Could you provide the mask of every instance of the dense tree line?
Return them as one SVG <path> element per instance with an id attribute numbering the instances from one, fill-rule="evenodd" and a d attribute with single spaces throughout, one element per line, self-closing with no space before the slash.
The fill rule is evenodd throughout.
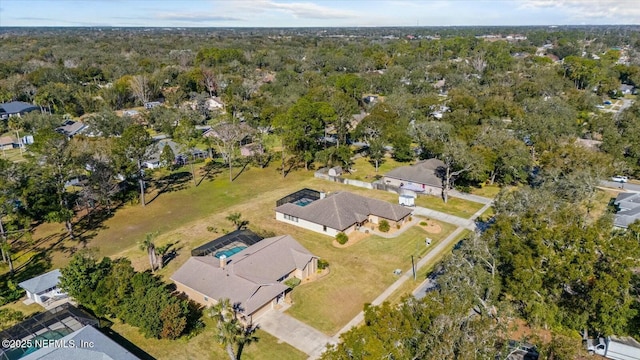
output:
<path id="1" fill-rule="evenodd" d="M 99 263 L 92 255 L 85 253 L 79 253 L 74 256 L 69 264 L 61 270 L 60 287 L 81 304 L 90 309 L 99 317 L 117 318 L 138 328 L 147 337 L 174 339 L 179 337 L 193 326 L 199 317 L 196 308 L 187 301 L 174 296 L 164 283 L 160 279 L 148 272 L 136 272 L 128 259 L 120 259 L 112 260 L 104 257 Z"/>

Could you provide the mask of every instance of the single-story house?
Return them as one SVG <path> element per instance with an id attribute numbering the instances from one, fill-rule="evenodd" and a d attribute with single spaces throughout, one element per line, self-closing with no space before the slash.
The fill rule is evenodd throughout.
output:
<path id="1" fill-rule="evenodd" d="M 0 137 L 0 150 L 8 150 L 19 147 L 18 139 L 17 141 L 14 137 L 6 136 L 2 136 L 4 137 Z"/>
<path id="2" fill-rule="evenodd" d="M 253 129 L 245 123 L 242 122 L 237 124 L 231 123 L 221 123 L 205 131 L 202 135 L 205 137 L 221 139 L 226 138 L 240 138 L 239 145 L 242 146 L 252 143 L 253 141 L 251 134 L 253 133 Z"/>
<path id="3" fill-rule="evenodd" d="M 184 292 L 189 298 L 205 306 L 215 305 L 219 300 L 227 298 L 233 304 L 239 305 L 240 311 L 246 321 L 250 321 L 268 311 L 284 299 L 285 294 L 290 288 L 283 283 L 290 278 L 305 280 L 316 274 L 318 257 L 312 254 L 288 234 L 264 239 L 240 250 L 241 246 L 211 255 L 203 256 L 193 256 L 171 276 L 178 291 Z"/>
<path id="4" fill-rule="evenodd" d="M 79 121 L 77 122 L 72 120 L 68 120 L 61 126 L 55 129 L 56 131 L 70 138 L 85 131 L 89 126 Z"/>
<path id="5" fill-rule="evenodd" d="M 640 193 L 620 193 L 614 201 L 614 205 L 619 209 L 614 218 L 614 226 L 622 228 L 626 228 L 635 221 L 640 220 Z"/>
<path id="6" fill-rule="evenodd" d="M 359 229 L 367 223 L 377 224 L 384 219 L 388 221 L 391 226 L 403 225 L 413 211 L 399 205 L 391 204 L 387 202 L 346 192 L 337 192 L 316 200 L 308 201 L 299 200 L 282 204 L 275 209 L 277 220 L 333 237 L 341 232 L 348 234 Z"/>
<path id="7" fill-rule="evenodd" d="M 637 93 L 633 85 L 622 84 L 621 86 L 620 84 L 619 91 L 624 95 L 629 95 Z"/>
<path id="8" fill-rule="evenodd" d="M 430 194 L 438 194 L 442 191 L 443 180 L 440 174 L 445 165 L 441 160 L 433 158 L 426 160 L 417 162 L 416 164 L 409 166 L 403 166 L 392 170 L 384 175 L 383 179 L 384 183 L 390 185 L 418 192 L 424 192 Z"/>
<path id="9" fill-rule="evenodd" d="M 61 297 L 66 295 L 58 289 L 58 285 L 61 274 L 59 268 L 22 282 L 17 284 L 26 291 L 27 298 L 41 305 L 48 300 L 54 297 Z"/>
<path id="10" fill-rule="evenodd" d="M 24 102 L 18 101 L 13 101 L 6 103 L 0 103 L 0 119 L 7 119 L 12 116 L 21 116 L 21 115 L 32 111 L 36 111 L 36 110 L 40 111 L 40 107 L 35 105 Z"/>

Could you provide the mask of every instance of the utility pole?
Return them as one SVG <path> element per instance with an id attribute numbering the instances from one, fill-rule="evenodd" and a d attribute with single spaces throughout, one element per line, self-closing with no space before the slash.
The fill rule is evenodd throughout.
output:
<path id="1" fill-rule="evenodd" d="M 412 269 L 414 281 L 416 280 L 416 271 L 415 266 L 413 254 L 412 256 L 411 254 Z"/>

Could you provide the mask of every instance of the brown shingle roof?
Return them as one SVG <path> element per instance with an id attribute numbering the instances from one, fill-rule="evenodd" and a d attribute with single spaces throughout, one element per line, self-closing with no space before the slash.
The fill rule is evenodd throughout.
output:
<path id="1" fill-rule="evenodd" d="M 192 257 L 172 275 L 171 279 L 197 291 L 213 299 L 218 299 L 228 298 L 233 304 L 239 303 L 245 314 L 251 314 L 289 288 L 277 281 L 296 269 L 303 269 L 315 256 L 289 235 L 265 239 L 253 245 L 230 257 L 224 269 L 220 267 L 220 260 L 212 256 L 200 256 Z"/>
<path id="2" fill-rule="evenodd" d="M 394 221 L 398 221 L 411 214 L 411 210 L 398 205 L 391 204 L 387 202 L 358 195 L 347 192 L 337 192 L 323 199 L 317 200 L 303 207 L 288 203 L 276 208 L 276 212 L 293 216 L 341 231 L 345 230 L 356 223 L 360 223 L 367 219 L 370 214 Z"/>
<path id="3" fill-rule="evenodd" d="M 442 179 L 436 175 L 438 168 L 442 168 L 446 165 L 440 160 L 433 158 L 427 160 L 421 161 L 411 166 L 403 166 L 392 170 L 384 175 L 387 177 L 409 182 L 434 186 L 442 186 Z"/>

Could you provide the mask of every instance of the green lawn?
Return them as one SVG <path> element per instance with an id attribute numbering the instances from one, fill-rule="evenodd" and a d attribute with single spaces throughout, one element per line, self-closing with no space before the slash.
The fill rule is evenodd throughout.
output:
<path id="1" fill-rule="evenodd" d="M 400 268 L 404 271 L 411 267 L 411 255 L 415 256 L 416 261 L 430 249 L 425 247 L 424 240 L 427 235 L 436 242 L 442 240 L 456 228 L 452 225 L 441 223 L 442 231 L 438 234 L 428 234 L 424 230 L 413 227 L 397 238 L 389 239 L 373 236 L 364 239 L 349 247 L 340 249 L 333 246 L 331 238 L 318 234 L 297 235 L 296 238 L 311 251 L 330 263 L 330 274 L 320 280 L 299 286 L 292 292 L 293 306 L 288 310 L 289 314 L 329 335 L 333 335 L 363 309 L 364 304 L 372 301 L 385 289 L 398 279 L 393 273 L 394 269 Z"/>
<path id="2" fill-rule="evenodd" d="M 494 198 L 500 192 L 501 188 L 497 185 L 483 185 L 482 187 L 478 188 L 472 188 L 472 189 L 471 193 L 475 195 L 481 196 L 489 198 Z"/>
<path id="3" fill-rule="evenodd" d="M 113 330 L 156 359 L 160 360 L 167 359 L 213 360 L 228 359 L 228 355 L 224 349 L 215 339 L 215 324 L 209 319 L 205 319 L 205 327 L 204 331 L 191 339 L 163 340 L 146 338 L 140 334 L 136 328 L 126 324 L 117 323 L 112 326 Z M 245 347 L 241 359 L 246 360 L 278 359 L 283 360 L 298 360 L 307 359 L 307 355 L 285 343 L 280 343 L 276 338 L 259 329 L 256 334 L 259 338 L 258 342 Z"/>
<path id="4" fill-rule="evenodd" d="M 449 247 L 433 260 L 417 271 L 416 280 L 410 279 L 400 286 L 387 300 L 388 302 L 396 304 L 401 302 L 402 299 L 407 296 L 412 294 L 416 287 L 420 285 L 433 270 L 436 264 L 437 264 L 443 259 L 446 254 L 449 254 L 452 249 L 459 240 L 461 240 L 472 232 L 469 230 L 463 230 L 456 238 Z M 434 246 L 438 243 L 436 242 L 431 244 Z"/>
<path id="5" fill-rule="evenodd" d="M 10 150 L 0 150 L 0 157 L 7 160 L 14 162 L 21 162 L 26 160 L 23 155 L 24 151 L 21 153 L 20 149 L 12 149 Z"/>
<path id="6" fill-rule="evenodd" d="M 442 198 L 438 196 L 420 195 L 415 201 L 416 205 L 419 206 L 428 208 L 463 218 L 469 218 L 484 206 L 483 204 L 453 197 L 449 197 L 447 203 L 443 202 Z"/>
<path id="7" fill-rule="evenodd" d="M 378 173 L 375 172 L 375 166 L 369 162 L 368 158 L 364 157 L 357 158 L 351 167 L 355 170 L 351 173 L 344 173 L 343 177 L 351 179 L 373 182 L 376 176 L 381 176 L 390 171 L 400 166 L 410 165 L 407 163 L 399 163 L 390 157 L 386 157 L 379 165 Z"/>
<path id="8" fill-rule="evenodd" d="M 347 191 L 392 202 L 396 202 L 396 195 L 388 192 L 363 189 L 313 178 L 312 171 L 293 171 L 283 180 L 279 171 L 274 166 L 264 169 L 249 167 L 231 184 L 226 168 L 211 179 L 205 179 L 198 187 L 194 187 L 189 179 L 153 199 L 155 190 L 149 189 L 147 206 L 127 205 L 117 210 L 114 216 L 103 222 L 100 228 L 82 233 L 83 242 L 60 239 L 64 229 L 61 224 L 43 224 L 35 230 L 32 245 L 46 251 L 54 267 L 65 266 L 73 252 L 86 246 L 96 249 L 99 255 L 115 257 L 127 256 L 138 270 L 148 269 L 147 255 L 137 245 L 144 237 L 145 233 L 158 231 L 156 246 L 173 243 L 178 256 L 157 273 L 168 282 L 170 275 L 189 258 L 191 249 L 221 235 L 223 230 L 232 230 L 232 226 L 225 218 L 229 213 L 237 211 L 250 222 L 249 228 L 271 231 L 276 234 L 290 234 L 311 251 L 330 263 L 331 273 L 321 280 L 298 286 L 293 293 L 294 306 L 289 310 L 292 315 L 328 334 L 334 333 L 360 311 L 364 304 L 371 301 L 397 278 L 391 272 L 396 268 L 409 269 L 410 255 L 421 256 L 425 253 L 424 242 L 425 232 L 420 229 L 410 229 L 399 238 L 385 239 L 373 236 L 347 248 L 339 249 L 332 246 L 333 238 L 275 221 L 273 210 L 278 199 L 294 191 L 307 187 L 327 192 Z M 168 358 L 186 352 L 194 359 L 217 358 L 213 351 L 217 344 L 201 335 L 190 341 L 182 340 L 173 342 L 143 339 L 136 329 L 117 324 L 114 329 L 135 344 L 159 358 Z M 299 358 L 294 350 L 285 345 L 277 346 L 265 333 L 262 343 L 248 349 L 243 359 Z M 443 238 L 454 229 L 452 225 L 443 224 L 443 233 L 428 236 L 436 240 Z M 218 233 L 208 232 L 207 227 L 217 227 Z"/>

